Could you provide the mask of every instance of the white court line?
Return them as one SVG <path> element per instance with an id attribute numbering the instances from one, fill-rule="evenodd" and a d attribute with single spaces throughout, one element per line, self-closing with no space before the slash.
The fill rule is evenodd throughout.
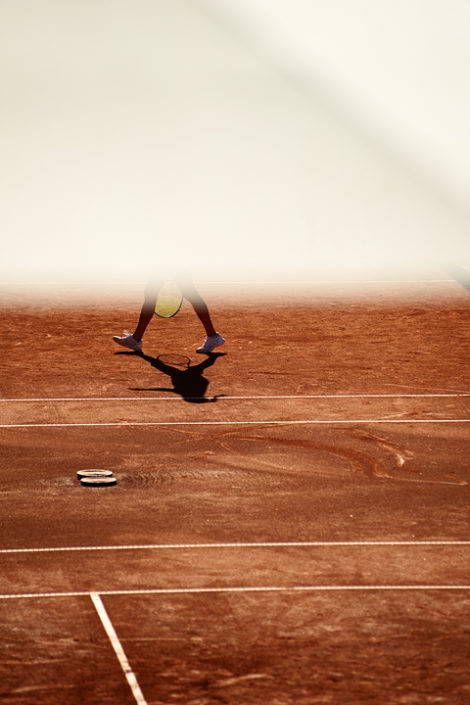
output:
<path id="1" fill-rule="evenodd" d="M 378 419 L 312 420 L 245 420 L 235 421 L 231 420 L 223 421 L 176 421 L 142 422 L 125 421 L 115 422 L 86 422 L 64 423 L 37 423 L 15 424 L 0 424 L 0 429 L 21 428 L 59 428 L 82 427 L 153 427 L 162 426 L 166 427 L 175 426 L 203 426 L 258 425 L 270 426 L 279 425 L 345 425 L 368 424 L 436 424 L 469 423 L 470 418 L 460 419 Z"/>
<path id="2" fill-rule="evenodd" d="M 424 540 L 420 541 L 406 540 L 390 540 L 376 541 L 360 540 L 358 541 L 296 541 L 274 542 L 239 542 L 195 544 L 191 543 L 169 544 L 161 544 L 86 546 L 61 547 L 23 548 L 0 549 L 0 554 L 65 552 L 70 551 L 101 551 L 124 550 L 150 550 L 173 549 L 208 549 L 231 548 L 271 548 L 294 547 L 363 547 L 388 546 L 392 547 L 403 546 L 411 546 L 415 547 L 426 546 L 470 546 L 470 540 Z"/>
<path id="3" fill-rule="evenodd" d="M 461 398 L 470 397 L 470 392 L 461 392 L 457 393 L 424 393 L 370 394 L 323 394 L 301 395 L 242 395 L 238 396 L 230 395 L 221 395 L 217 401 L 236 400 L 255 400 L 266 399 L 275 400 L 296 399 L 300 400 L 305 399 L 365 399 L 372 398 L 381 399 L 394 398 L 398 399 L 403 398 Z M 96 402 L 151 401 L 184 401 L 182 397 L 173 395 L 169 397 L 165 396 L 131 397 L 73 397 L 51 398 L 0 398 L 0 403 L 36 403 L 59 402 Z M 204 397 L 186 397 L 190 399 L 200 399 Z"/>
<path id="4" fill-rule="evenodd" d="M 280 286 L 293 286 L 307 285 L 311 287 L 327 284 L 334 284 L 357 285 L 361 286 L 365 284 L 396 284 L 400 285 L 413 284 L 446 283 L 457 283 L 455 278 L 401 279 L 330 279 L 312 278 L 310 279 L 276 280 L 225 280 L 207 280 L 199 279 L 197 283 L 201 286 L 222 286 L 226 289 L 230 289 L 231 286 L 244 286 L 242 287 L 271 285 Z M 35 286 L 38 283 L 34 281 L 14 280 L 8 282 L 4 282 L 0 290 L 5 290 L 8 294 L 8 286 L 25 287 Z M 77 286 L 74 288 L 83 289 L 84 287 Z M 461 269 L 466 269 L 470 271 L 466 266 Z"/>
<path id="5" fill-rule="evenodd" d="M 230 287 L 268 286 L 281 287 L 289 286 L 293 287 L 293 296 L 296 296 L 295 292 L 300 290 L 300 294 L 313 294 L 316 288 L 320 288 L 325 286 L 366 287 L 372 285 L 382 285 L 387 286 L 391 284 L 399 286 L 403 286 L 421 284 L 425 286 L 429 284 L 458 284 L 457 279 L 366 279 L 362 280 L 350 279 L 307 279 L 303 280 L 283 281 L 260 281 L 248 282 L 244 281 L 222 282 L 215 281 L 209 282 L 200 282 L 205 286 L 223 286 L 226 290 L 230 291 Z"/>
<path id="6" fill-rule="evenodd" d="M 270 586 L 234 586 L 187 588 L 156 588 L 125 590 L 99 590 L 99 596 L 126 596 L 159 595 L 198 594 L 223 593 L 288 592 L 329 592 L 352 591 L 419 591 L 434 590 L 441 591 L 470 590 L 470 584 L 419 584 L 415 585 L 334 585 Z M 0 600 L 23 599 L 56 598 L 65 597 L 65 598 L 90 596 L 90 591 L 70 591 L 68 592 L 55 592 L 33 593 L 0 594 Z"/>
<path id="7" fill-rule="evenodd" d="M 131 668 L 123 648 L 98 593 L 90 593 L 90 596 L 112 645 L 135 699 L 138 705 L 147 705 L 147 704 L 136 678 Z"/>
<path id="8" fill-rule="evenodd" d="M 444 278 L 435 279 L 373 279 L 369 280 L 345 279 L 328 279 L 280 280 L 282 281 L 273 280 L 248 282 L 243 280 L 229 281 L 200 281 L 204 286 L 215 285 L 223 285 L 229 288 L 232 285 L 239 285 L 243 286 L 254 285 L 296 285 L 307 285 L 314 287 L 318 285 L 331 284 L 348 284 L 361 286 L 365 284 L 417 284 L 442 283 L 456 283 L 455 278 L 442 279 Z M 463 269 L 469 269 L 464 266 Z"/>

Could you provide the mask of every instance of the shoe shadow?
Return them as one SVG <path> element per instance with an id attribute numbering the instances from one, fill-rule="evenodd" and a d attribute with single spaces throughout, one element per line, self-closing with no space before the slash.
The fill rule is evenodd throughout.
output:
<path id="1" fill-rule="evenodd" d="M 190 359 L 184 356 L 178 356 L 182 361 L 177 364 L 170 364 L 164 361 L 165 355 L 161 355 L 155 358 L 140 352 L 130 353 L 129 354 L 140 357 L 153 367 L 169 377 L 173 386 L 169 387 L 135 388 L 128 388 L 132 391 L 163 391 L 179 395 L 186 402 L 199 404 L 211 402 L 216 402 L 223 394 L 217 395 L 210 398 L 206 396 L 208 386 L 209 382 L 203 374 L 204 370 L 214 365 L 218 358 L 225 356 L 225 353 L 209 353 L 204 361 L 196 365 L 190 365 Z"/>

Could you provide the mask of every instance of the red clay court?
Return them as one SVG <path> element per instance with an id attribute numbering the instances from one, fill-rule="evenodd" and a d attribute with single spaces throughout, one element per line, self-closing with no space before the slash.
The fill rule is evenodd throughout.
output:
<path id="1" fill-rule="evenodd" d="M 257 287 L 249 296 L 207 285 L 201 290 L 227 343 L 210 357 L 195 354 L 204 334 L 188 303 L 173 320 L 151 322 L 141 356 L 116 347 L 111 337 L 134 324 L 141 302 L 140 291 L 116 304 L 70 306 L 52 295 L 32 300 L 10 292 L 1 293 L 4 339 L 0 407 L 2 493 L 0 564 L 0 695 L 5 705 L 167 705 L 341 704 L 464 705 L 470 701 L 469 448 L 470 400 L 470 293 L 459 284 L 441 275 L 429 280 L 341 285 L 319 282 L 295 297 L 287 284 Z M 81 487 L 76 471 L 89 468 L 111 469 L 118 485 L 107 488 Z"/>

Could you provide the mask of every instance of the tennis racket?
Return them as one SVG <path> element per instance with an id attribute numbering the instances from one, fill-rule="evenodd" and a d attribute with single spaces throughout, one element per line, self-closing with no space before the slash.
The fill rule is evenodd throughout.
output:
<path id="1" fill-rule="evenodd" d="M 163 283 L 158 292 L 155 308 L 155 314 L 160 317 L 165 318 L 170 318 L 177 314 L 181 307 L 183 299 L 182 293 L 177 285 L 174 281 L 167 281 Z"/>
<path id="2" fill-rule="evenodd" d="M 157 357 L 156 360 L 162 367 L 167 368 L 171 368 L 185 370 L 189 369 L 191 360 L 188 356 L 181 355 L 168 353 L 169 354 L 163 354 Z M 155 366 L 159 367 L 157 364 Z"/>

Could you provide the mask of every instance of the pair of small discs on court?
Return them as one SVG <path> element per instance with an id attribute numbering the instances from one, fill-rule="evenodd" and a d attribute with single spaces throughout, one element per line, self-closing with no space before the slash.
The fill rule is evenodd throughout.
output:
<path id="1" fill-rule="evenodd" d="M 81 470 L 77 472 L 77 476 L 82 486 L 95 487 L 107 487 L 116 485 L 117 481 L 112 471 L 101 469 L 87 469 L 85 470 Z"/>

